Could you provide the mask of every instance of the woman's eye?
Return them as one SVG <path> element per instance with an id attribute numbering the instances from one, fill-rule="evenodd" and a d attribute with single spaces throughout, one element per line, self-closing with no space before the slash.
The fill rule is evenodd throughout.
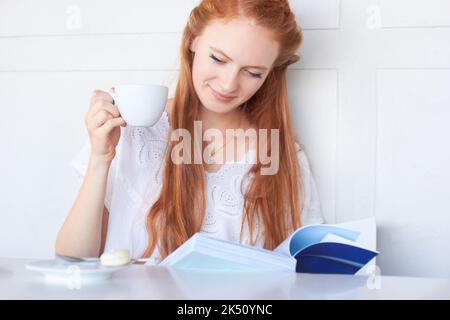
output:
<path id="1" fill-rule="evenodd" d="M 215 61 L 221 63 L 222 63 L 224 62 L 220 60 L 212 54 L 211 53 L 210 58 L 211 58 Z"/>
<path id="2" fill-rule="evenodd" d="M 222 63 L 226 63 L 225 62 L 219 59 L 215 56 L 213 55 L 215 54 L 211 54 L 209 57 L 215 61 L 222 64 Z M 248 72 L 252 77 L 257 78 L 262 78 L 262 74 L 254 73 L 248 71 Z"/>
<path id="3" fill-rule="evenodd" d="M 257 78 L 261 78 L 262 76 L 262 74 L 260 74 L 249 72 L 249 74 L 253 77 Z"/>

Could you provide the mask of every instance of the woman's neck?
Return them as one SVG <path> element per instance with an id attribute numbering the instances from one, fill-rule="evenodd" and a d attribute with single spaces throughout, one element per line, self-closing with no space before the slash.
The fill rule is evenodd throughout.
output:
<path id="1" fill-rule="evenodd" d="M 199 114 L 199 118 L 202 122 L 203 131 L 205 131 L 212 128 L 220 130 L 224 134 L 226 133 L 226 129 L 236 129 L 241 128 L 245 129 L 248 128 L 248 121 L 246 116 L 242 108 L 236 108 L 226 113 L 218 113 L 211 111 L 204 107 L 201 107 Z"/>
<path id="2" fill-rule="evenodd" d="M 198 119 L 202 121 L 202 128 L 203 134 L 209 129 L 218 129 L 222 134 L 223 140 L 219 142 L 215 139 L 211 142 L 207 141 L 203 141 L 203 151 L 208 145 L 212 144 L 214 150 L 216 150 L 223 155 L 223 158 L 218 158 L 216 163 L 204 163 L 205 170 L 211 172 L 216 172 L 225 162 L 234 161 L 240 161 L 248 151 L 250 148 L 255 149 L 257 148 L 250 144 L 251 137 L 246 139 L 243 141 L 234 133 L 234 138 L 228 138 L 226 129 L 244 129 L 245 131 L 249 129 L 254 129 L 244 111 L 242 108 L 237 108 L 227 113 L 215 113 L 201 106 Z M 231 153 L 227 151 L 228 145 L 232 145 L 233 149 Z M 252 143 L 256 143 L 253 139 Z"/>

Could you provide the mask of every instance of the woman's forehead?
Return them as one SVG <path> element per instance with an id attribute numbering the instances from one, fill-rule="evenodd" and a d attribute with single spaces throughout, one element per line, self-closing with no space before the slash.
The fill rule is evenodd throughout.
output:
<path id="1" fill-rule="evenodd" d="M 204 46 L 217 48 L 224 52 L 233 60 L 239 57 L 249 57 L 251 61 L 241 61 L 243 62 L 254 63 L 256 59 L 258 63 L 262 63 L 271 64 L 278 54 L 278 42 L 274 40 L 270 31 L 263 27 L 252 24 L 251 20 L 245 19 L 234 19 L 227 22 L 218 19 L 214 21 L 206 27 L 202 35 Z"/>

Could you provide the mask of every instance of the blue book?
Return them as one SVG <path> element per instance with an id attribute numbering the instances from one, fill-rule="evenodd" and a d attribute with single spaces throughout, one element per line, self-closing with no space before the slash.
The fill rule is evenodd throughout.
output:
<path id="1" fill-rule="evenodd" d="M 274 250 L 269 250 L 226 240 L 215 238 L 201 232 L 197 233 L 163 260 L 159 265 L 182 270 L 209 271 L 233 271 L 240 272 L 263 271 L 282 271 L 304 273 L 341 274 L 355 274 L 375 258 L 379 253 L 374 250 L 375 244 L 375 222 L 374 218 L 370 218 L 336 225 L 318 224 L 301 227 L 294 232 Z"/>

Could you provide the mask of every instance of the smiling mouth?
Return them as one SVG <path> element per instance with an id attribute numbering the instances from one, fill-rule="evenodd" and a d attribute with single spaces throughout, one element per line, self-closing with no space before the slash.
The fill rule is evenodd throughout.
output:
<path id="1" fill-rule="evenodd" d="M 229 96 L 223 95 L 216 91 L 211 87 L 208 88 L 210 88 L 212 93 L 216 98 L 217 99 L 221 101 L 229 101 L 233 99 L 234 98 L 236 98 L 233 96 Z"/>

